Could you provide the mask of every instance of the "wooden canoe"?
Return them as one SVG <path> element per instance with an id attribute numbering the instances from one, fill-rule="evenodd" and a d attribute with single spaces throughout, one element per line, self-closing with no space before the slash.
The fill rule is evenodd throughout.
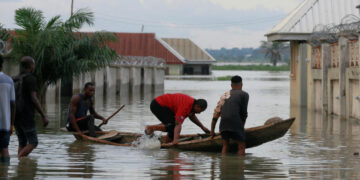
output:
<path id="1" fill-rule="evenodd" d="M 266 121 L 265 125 L 249 128 L 246 129 L 246 148 L 250 148 L 258 146 L 264 143 L 272 141 L 281 137 L 286 133 L 291 126 L 295 119 L 296 118 L 291 118 L 284 120 L 277 118 L 273 118 Z M 162 143 L 160 148 L 174 148 L 182 150 L 200 151 L 217 152 L 221 152 L 222 144 L 222 140 L 220 135 L 218 133 L 212 140 L 208 134 L 189 134 L 187 135 L 181 135 L 178 145 L 172 146 L 169 144 Z M 97 138 L 93 137 L 85 136 L 82 137 L 75 133 L 74 134 L 75 138 L 81 140 L 85 140 L 98 143 L 120 146 L 131 146 L 131 143 L 135 141 L 144 134 L 136 133 L 125 132 L 109 131 L 105 132 L 101 131 L 102 132 L 97 132 Z M 236 143 L 230 140 L 230 152 L 236 152 L 237 148 Z M 160 142 L 164 142 L 165 136 L 160 137 Z"/>

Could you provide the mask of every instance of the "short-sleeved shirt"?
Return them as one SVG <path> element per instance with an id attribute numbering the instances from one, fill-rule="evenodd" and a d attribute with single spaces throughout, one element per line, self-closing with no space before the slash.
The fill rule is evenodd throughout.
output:
<path id="1" fill-rule="evenodd" d="M 2 72 L 0 72 L 0 131 L 8 131 L 10 130 L 11 118 L 11 113 L 10 102 L 14 102 L 15 100 L 15 93 L 13 80 Z"/>
<path id="2" fill-rule="evenodd" d="M 32 126 L 36 125 L 35 124 L 34 118 L 35 106 L 31 99 L 31 93 L 33 92 L 37 92 L 37 81 L 35 76 L 31 74 L 29 74 L 23 78 L 23 83 L 22 87 L 23 89 L 22 93 L 23 92 L 22 96 L 24 101 L 24 108 L 22 113 L 17 112 L 16 115 L 15 125 Z"/>
<path id="3" fill-rule="evenodd" d="M 231 132 L 244 133 L 244 127 L 248 114 L 247 110 L 249 98 L 249 96 L 247 92 L 240 90 L 233 90 L 226 92 L 220 99 L 218 106 L 214 111 L 214 116 L 216 117 L 221 116 L 220 128 L 220 132 L 229 131 Z"/>
<path id="4" fill-rule="evenodd" d="M 195 99 L 185 94 L 177 93 L 175 94 L 166 94 L 156 97 L 155 99 L 159 104 L 160 106 L 169 108 L 175 114 L 175 118 L 181 123 L 191 114 L 191 112 Z"/>

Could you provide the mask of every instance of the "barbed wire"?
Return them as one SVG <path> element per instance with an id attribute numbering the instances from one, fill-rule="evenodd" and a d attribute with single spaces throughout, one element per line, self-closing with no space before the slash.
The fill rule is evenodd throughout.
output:
<path id="1" fill-rule="evenodd" d="M 322 42 L 333 43 L 338 42 L 340 35 L 345 36 L 349 39 L 358 39 L 359 35 L 358 36 L 358 32 L 360 29 L 360 18 L 354 15 L 350 14 L 342 18 L 340 24 L 336 25 L 332 24 L 324 25 L 320 24 L 315 26 L 312 33 L 308 39 L 309 40 L 307 40 L 310 45 L 314 47 L 320 46 Z"/>
<path id="2" fill-rule="evenodd" d="M 134 65 L 147 66 L 151 66 L 164 67 L 166 63 L 163 59 L 150 56 L 146 57 L 136 56 L 121 56 L 118 60 L 113 63 L 115 65 Z"/>

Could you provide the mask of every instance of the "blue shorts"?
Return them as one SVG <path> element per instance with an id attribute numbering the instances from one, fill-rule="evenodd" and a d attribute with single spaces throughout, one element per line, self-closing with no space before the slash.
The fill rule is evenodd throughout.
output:
<path id="1" fill-rule="evenodd" d="M 0 131 L 0 149 L 7 149 L 9 144 L 10 138 L 10 131 Z"/>
<path id="2" fill-rule="evenodd" d="M 38 141 L 36 125 L 30 126 L 15 125 L 16 133 L 18 137 L 19 143 L 19 147 L 24 147 L 29 144 L 34 145 L 35 147 L 38 145 Z"/>

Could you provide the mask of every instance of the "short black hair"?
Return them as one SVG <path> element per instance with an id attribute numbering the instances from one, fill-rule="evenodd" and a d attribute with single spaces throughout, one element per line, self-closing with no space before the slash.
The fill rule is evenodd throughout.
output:
<path id="1" fill-rule="evenodd" d="M 237 76 L 233 76 L 231 79 L 231 83 L 235 84 L 242 83 L 242 78 L 240 76 L 236 75 Z"/>
<path id="2" fill-rule="evenodd" d="M 207 107 L 207 101 L 204 99 L 196 99 L 194 103 L 195 104 L 199 105 L 201 109 L 205 110 Z"/>
<path id="3" fill-rule="evenodd" d="M 4 60 L 1 54 L 0 56 L 0 67 L 2 67 Z"/>
<path id="4" fill-rule="evenodd" d="M 35 62 L 35 61 L 32 57 L 28 56 L 24 56 L 21 60 L 21 67 L 24 69 L 30 69 L 32 64 L 36 63 Z"/>
<path id="5" fill-rule="evenodd" d="M 94 86 L 94 83 L 92 82 L 87 82 L 84 86 L 84 90 L 88 88 L 90 86 Z"/>

